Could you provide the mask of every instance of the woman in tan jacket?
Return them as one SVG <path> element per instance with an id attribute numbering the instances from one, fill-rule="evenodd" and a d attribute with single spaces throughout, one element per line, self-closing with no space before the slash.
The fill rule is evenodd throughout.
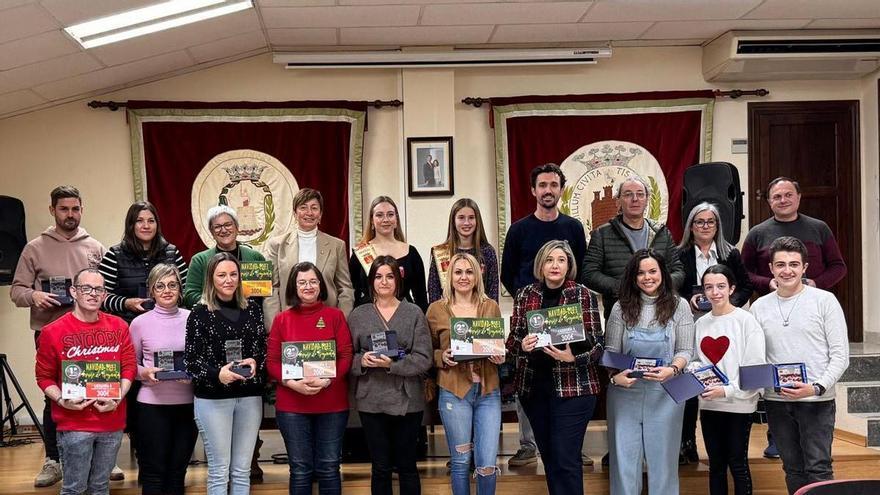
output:
<path id="1" fill-rule="evenodd" d="M 434 362 L 438 370 L 439 408 L 451 456 L 451 482 L 454 495 L 470 494 L 470 463 L 473 455 L 476 472 L 477 493 L 481 495 L 494 494 L 497 469 L 495 463 L 498 450 L 498 435 L 501 424 L 501 407 L 498 370 L 497 365 L 504 361 L 504 346 L 500 345 L 498 355 L 462 361 L 454 361 L 451 343 L 451 318 L 501 318 L 500 308 L 496 302 L 485 295 L 479 262 L 470 254 L 459 253 L 452 256 L 443 286 L 444 297 L 430 305 L 427 314 L 434 350 Z"/>

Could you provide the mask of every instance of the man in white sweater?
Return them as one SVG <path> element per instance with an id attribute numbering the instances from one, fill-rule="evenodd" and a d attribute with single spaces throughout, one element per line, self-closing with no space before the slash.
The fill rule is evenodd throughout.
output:
<path id="1" fill-rule="evenodd" d="M 765 332 L 767 362 L 775 364 L 790 363 L 805 363 L 807 383 L 791 383 L 777 392 L 767 388 L 764 394 L 770 430 L 775 438 L 782 458 L 788 492 L 793 494 L 801 487 L 817 481 L 833 479 L 831 449 L 835 419 L 835 384 L 849 365 L 849 350 L 846 324 L 842 308 L 832 293 L 803 284 L 803 278 L 807 265 L 807 249 L 801 241 L 793 237 L 779 237 L 770 246 L 770 269 L 777 286 L 776 290 L 758 299 L 751 307 L 751 311 Z"/>

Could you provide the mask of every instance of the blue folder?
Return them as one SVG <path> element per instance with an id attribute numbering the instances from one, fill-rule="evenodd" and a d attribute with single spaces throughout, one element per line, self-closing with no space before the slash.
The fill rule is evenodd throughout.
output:
<path id="1" fill-rule="evenodd" d="M 704 392 L 706 388 L 702 382 L 698 379 L 694 373 L 711 370 L 721 379 L 723 386 L 729 383 L 726 375 L 713 365 L 707 365 L 690 372 L 685 373 L 667 380 L 661 383 L 666 392 L 670 395 L 676 403 L 681 403 L 699 395 Z"/>
<path id="2" fill-rule="evenodd" d="M 778 368 L 783 366 L 788 367 L 800 367 L 801 381 L 806 384 L 806 372 L 804 363 L 784 363 L 782 364 L 767 364 L 747 366 L 740 367 L 740 389 L 745 390 L 753 390 L 767 388 L 780 388 L 778 373 Z"/>

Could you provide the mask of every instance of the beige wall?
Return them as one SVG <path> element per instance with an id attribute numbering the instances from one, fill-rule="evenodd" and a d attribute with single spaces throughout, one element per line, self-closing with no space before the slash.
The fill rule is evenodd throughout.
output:
<path id="1" fill-rule="evenodd" d="M 369 130 L 365 137 L 364 197 L 366 205 L 377 194 L 387 194 L 399 200 L 410 240 L 426 258 L 430 246 L 442 240 L 449 207 L 455 198 L 470 196 L 481 205 L 490 240 L 496 242 L 493 136 L 485 107 L 478 109 L 458 103 L 464 96 L 488 96 L 702 89 L 713 86 L 702 81 L 699 47 L 672 48 L 616 49 L 612 58 L 595 66 L 474 69 L 335 71 L 285 71 L 265 55 L 105 95 L 101 99 L 199 100 L 204 101 L 244 100 L 363 99 L 404 99 L 405 109 L 369 110 Z M 85 208 L 83 226 L 107 246 L 119 241 L 125 208 L 133 199 L 128 133 L 123 113 L 91 110 L 81 101 L 0 121 L 0 171 L 5 179 L 0 184 L 0 194 L 19 197 L 26 203 L 28 235 L 32 237 L 49 225 L 48 190 L 60 183 L 73 183 L 83 191 Z M 735 86 L 744 88 L 761 87 L 771 90 L 770 100 L 862 99 L 863 201 L 866 206 L 864 248 L 867 261 L 878 261 L 878 207 L 877 92 L 876 75 L 861 81 L 776 82 Z M 455 141 L 455 194 L 454 198 L 406 199 L 404 137 L 453 134 Z M 40 396 L 32 380 L 33 350 L 26 310 L 13 307 L 8 298 L 9 287 L 0 287 L 0 349 L 11 356 L 11 363 L 35 405 Z M 732 162 L 741 169 L 743 184 L 747 184 L 747 156 L 730 154 L 730 139 L 747 136 L 746 100 L 718 100 L 714 124 L 713 159 Z M 866 322 L 877 322 L 880 310 L 866 300 Z"/>

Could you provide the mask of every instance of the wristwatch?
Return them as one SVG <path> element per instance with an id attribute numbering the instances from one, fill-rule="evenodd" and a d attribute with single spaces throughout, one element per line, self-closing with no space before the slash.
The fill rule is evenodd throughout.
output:
<path id="1" fill-rule="evenodd" d="M 820 384 L 818 383 L 814 383 L 813 386 L 815 395 L 817 396 L 821 396 L 826 392 L 826 388 Z"/>

